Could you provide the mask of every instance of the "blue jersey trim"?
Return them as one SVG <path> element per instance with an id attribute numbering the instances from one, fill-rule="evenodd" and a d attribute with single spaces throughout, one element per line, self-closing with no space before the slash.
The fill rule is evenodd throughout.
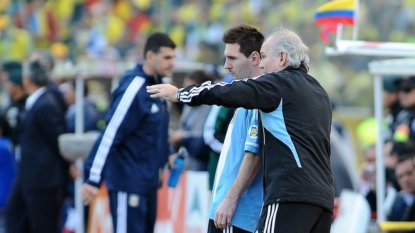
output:
<path id="1" fill-rule="evenodd" d="M 262 112 L 262 118 L 264 127 L 270 132 L 273 136 L 281 141 L 289 147 L 294 157 L 298 167 L 302 169 L 302 167 L 298 154 L 289 134 L 288 134 L 285 123 L 282 106 L 283 106 L 283 99 L 281 99 L 279 106 L 276 110 L 270 113 L 266 113 Z"/>

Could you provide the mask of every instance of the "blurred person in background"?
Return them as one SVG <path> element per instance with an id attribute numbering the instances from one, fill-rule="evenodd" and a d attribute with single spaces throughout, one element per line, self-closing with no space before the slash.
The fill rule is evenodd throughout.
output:
<path id="1" fill-rule="evenodd" d="M 392 168 L 395 169 L 396 165 L 398 162 L 399 158 L 406 154 L 415 153 L 415 142 L 410 141 L 406 142 L 392 141 L 392 145 L 389 152 L 389 157 L 385 162 L 387 166 Z"/>
<path id="2" fill-rule="evenodd" d="M 3 232 L 4 228 L 4 209 L 14 179 L 16 174 L 16 162 L 14 156 L 12 142 L 11 143 L 12 130 L 10 126 L 5 117 L 0 116 L 0 232 Z"/>
<path id="3" fill-rule="evenodd" d="M 59 39 L 59 30 L 64 28 L 59 28 L 57 14 L 57 9 L 50 7 L 46 0 L 34 0 L 25 2 L 24 8 L 22 8 L 20 14 L 16 14 L 16 21 L 20 21 L 20 25 L 25 27 L 31 35 L 31 38 L 34 43 L 36 48 L 44 48 L 49 46 L 51 42 Z"/>
<path id="4" fill-rule="evenodd" d="M 187 169 L 195 171 L 207 171 L 209 156 L 209 148 L 205 143 L 203 136 L 204 125 L 209 113 L 210 106 L 204 105 L 192 107 L 184 105 L 180 120 L 181 128 L 169 134 L 169 142 L 177 149 L 182 146 L 187 150 L 189 156 L 187 158 Z M 185 86 L 194 85 L 199 85 L 207 81 L 213 81 L 215 77 L 202 70 L 198 70 L 189 74 L 185 77 L 183 85 Z"/>
<path id="5" fill-rule="evenodd" d="M 241 107 L 249 109 L 259 109 L 259 119 L 258 131 L 260 146 L 264 188 L 264 199 L 263 206 L 256 232 L 292 233 L 315 232 L 321 233 L 330 232 L 333 211 L 334 193 L 333 177 L 330 165 L 330 136 L 332 113 L 331 104 L 327 93 L 317 80 L 307 74 L 309 58 L 308 48 L 297 34 L 285 28 L 278 28 L 266 39 L 261 48 L 261 61 L 260 66 L 267 73 L 255 78 L 235 81 L 230 84 L 221 83 L 217 84 L 205 83 L 199 86 L 192 86 L 181 89 L 168 84 L 156 85 L 146 88 L 153 98 L 161 98 L 174 102 L 182 102 L 189 105 L 211 104 L 222 105 L 229 107 Z M 219 223 L 230 226 L 227 218 L 222 218 Z M 298 225 L 298 219 L 302 219 L 302 223 Z"/>
<path id="6" fill-rule="evenodd" d="M 52 71 L 54 67 L 55 63 L 55 59 L 49 51 L 41 49 L 37 49 L 32 51 L 29 57 L 29 61 L 40 61 L 43 66 L 46 67 L 50 81 L 47 87 L 47 91 L 51 93 L 57 103 L 59 108 L 61 108 L 61 111 L 66 112 L 68 107 L 64 99 L 62 94 L 59 90 L 57 84 L 53 81 Z"/>
<path id="7" fill-rule="evenodd" d="M 64 133 L 64 114 L 58 106 L 53 96 L 47 90 L 47 86 L 50 82 L 48 71 L 39 61 L 33 61 L 26 64 L 23 70 L 23 83 L 25 90 L 29 95 L 26 102 L 22 125 L 22 129 L 19 143 L 21 147 L 21 160 L 19 163 L 17 177 L 14 183 L 10 197 L 6 207 L 6 229 L 8 233 L 20 233 L 24 232 L 33 233 L 37 232 L 48 233 L 56 233 L 58 230 L 58 225 L 59 213 L 63 199 L 63 190 L 68 177 L 68 164 L 59 153 L 58 136 Z"/>
<path id="8" fill-rule="evenodd" d="M 5 11 L 0 10 L 0 57 L 4 60 L 15 60 L 20 62 L 24 61 L 27 57 L 29 53 L 32 48 L 32 40 L 31 36 L 28 31 L 22 28 L 17 27 L 14 25 L 13 18 Z M 0 5 L 5 3 L 8 5 L 10 1 L 4 1 L 0 3 Z"/>
<path id="9" fill-rule="evenodd" d="M 393 185 L 394 188 L 398 191 L 402 190 L 401 189 L 397 180 L 395 173 L 396 164 L 398 163 L 400 157 L 401 157 L 406 154 L 408 154 L 415 153 L 415 143 L 411 141 L 403 142 L 399 142 L 391 141 L 391 147 L 389 151 L 385 157 L 385 162 L 387 181 L 388 182 Z"/>
<path id="10" fill-rule="evenodd" d="M 367 200 L 371 210 L 371 218 L 376 219 L 377 208 L 376 201 L 376 188 L 375 184 L 376 180 L 375 181 L 376 171 L 376 146 L 373 144 L 363 149 L 364 161 L 360 168 L 360 176 L 359 191 Z"/>
<path id="11" fill-rule="evenodd" d="M 68 81 L 59 85 L 59 90 L 62 94 L 68 107 L 65 116 L 65 124 L 67 133 L 75 133 L 76 102 L 75 83 L 74 81 Z M 62 211 L 62 222 L 68 223 L 72 221 L 77 217 L 71 213 L 75 212 L 74 195 L 75 191 L 74 180 L 79 177 L 79 171 L 74 163 L 71 163 L 70 167 L 71 181 L 67 184 L 66 189 L 65 198 Z M 83 133 L 92 132 L 98 132 L 98 122 L 99 116 L 97 111 L 94 105 L 86 98 L 84 98 L 83 103 L 83 110 L 84 114 L 83 121 Z M 88 87 L 89 86 L 85 85 L 84 90 L 84 97 L 87 97 L 88 93 Z"/>
<path id="12" fill-rule="evenodd" d="M 228 127 L 233 117 L 236 108 L 227 108 L 222 106 L 212 105 L 207 118 L 204 127 L 203 137 L 206 144 L 210 147 L 209 156 L 208 166 L 209 182 L 209 190 L 212 191 L 217 166 L 222 149 Z M 217 70 L 214 66 L 212 74 L 214 74 L 216 78 L 215 82 L 230 82 L 233 80 L 233 76 L 229 74 L 222 79 Z"/>
<path id="13" fill-rule="evenodd" d="M 415 221 L 415 204 L 414 206 L 415 198 L 415 164 L 414 157 L 415 153 L 410 153 L 412 154 L 407 154 L 400 157 L 397 164 L 395 170 L 397 179 L 402 190 L 398 195 L 393 205 L 391 213 L 387 216 L 389 221 Z M 414 231 L 408 231 L 413 233 Z"/>
<path id="14" fill-rule="evenodd" d="M 402 108 L 399 101 L 398 96 L 398 88 L 396 83 L 401 82 L 403 78 L 399 76 L 392 76 L 388 77 L 383 77 L 383 106 L 388 112 L 386 119 L 386 123 L 388 127 L 388 130 L 384 137 L 385 140 L 393 140 L 393 133 L 397 127 L 396 124 L 397 117 Z"/>
<path id="15" fill-rule="evenodd" d="M 81 193 L 85 204 L 89 205 L 97 194 L 102 181 L 104 180 L 109 192 L 110 207 L 113 223 L 114 233 L 153 233 L 155 224 L 157 205 L 157 190 L 160 185 L 160 171 L 165 164 L 168 156 L 172 151 L 168 143 L 168 134 L 169 114 L 166 101 L 151 98 L 146 92 L 145 86 L 161 83 L 164 76 L 171 77 L 174 63 L 176 45 L 166 34 L 158 32 L 148 36 L 143 53 L 145 60 L 143 64 L 139 64 L 133 69 L 126 72 L 121 78 L 118 88 L 112 93 L 110 107 L 106 118 L 107 126 L 101 133 L 90 153 L 85 166 L 87 172 L 86 181 L 81 189 Z"/>
<path id="16" fill-rule="evenodd" d="M 3 63 L 2 75 L 1 75 L 9 97 L 10 98 L 10 102 L 6 107 L 4 111 L 5 116 L 13 130 L 13 135 L 12 133 L 11 139 L 15 147 L 18 143 L 18 139 L 22 117 L 21 115 L 24 110 L 27 97 L 23 87 L 22 71 L 22 67 L 21 62 L 11 61 Z"/>
<path id="17" fill-rule="evenodd" d="M 76 102 L 75 81 L 68 81 L 60 85 L 59 84 L 59 89 L 63 95 L 65 102 L 68 107 L 66 114 L 66 128 L 68 133 L 75 133 L 75 128 Z M 94 105 L 86 97 L 83 101 L 84 121 L 84 127 L 83 132 L 87 132 L 94 131 L 98 130 L 98 113 Z M 85 84 L 84 91 L 84 97 L 88 96 L 88 88 Z"/>
<path id="18" fill-rule="evenodd" d="M 411 141 L 415 142 L 415 76 L 412 76 L 407 79 L 398 80 L 396 83 L 398 90 L 398 95 L 399 101 L 403 109 L 404 110 L 400 111 L 396 118 L 396 128 L 393 134 L 393 141 Z"/>

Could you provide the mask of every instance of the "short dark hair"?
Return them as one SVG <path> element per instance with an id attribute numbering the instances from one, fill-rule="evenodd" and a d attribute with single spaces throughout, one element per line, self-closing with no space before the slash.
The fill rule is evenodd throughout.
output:
<path id="1" fill-rule="evenodd" d="M 148 51 L 153 51 L 154 53 L 158 53 L 161 47 L 166 47 L 174 49 L 176 48 L 176 45 L 175 44 L 167 34 L 161 32 L 157 32 L 152 34 L 148 37 L 144 47 L 144 60 L 146 57 L 146 55 Z"/>
<path id="2" fill-rule="evenodd" d="M 240 52 L 244 54 L 248 58 L 252 52 L 257 51 L 259 54 L 263 41 L 264 43 L 264 35 L 255 28 L 245 24 L 244 24 L 228 29 L 223 35 L 222 39 L 224 43 L 229 44 L 240 44 Z"/>
<path id="3" fill-rule="evenodd" d="M 7 61 L 2 64 L 2 70 L 5 72 L 10 72 L 16 70 L 20 70 L 22 69 L 22 65 L 21 62 L 17 61 Z"/>
<path id="4" fill-rule="evenodd" d="M 405 154 L 399 157 L 397 164 L 400 164 L 407 161 L 408 160 L 412 160 L 412 164 L 413 164 L 415 168 L 415 154 L 413 153 L 407 153 L 409 154 Z"/>
<path id="5" fill-rule="evenodd" d="M 399 157 L 405 154 L 414 153 L 415 153 L 415 145 L 412 141 L 402 142 L 398 141 L 394 141 L 392 146 L 390 154 L 395 154 L 395 152 L 398 156 Z"/>
<path id="6" fill-rule="evenodd" d="M 35 85 L 43 87 L 43 86 L 47 86 L 50 82 L 50 81 L 47 69 L 42 63 L 41 61 L 35 61 L 29 62 L 26 66 L 23 74 L 29 76 L 31 80 Z"/>

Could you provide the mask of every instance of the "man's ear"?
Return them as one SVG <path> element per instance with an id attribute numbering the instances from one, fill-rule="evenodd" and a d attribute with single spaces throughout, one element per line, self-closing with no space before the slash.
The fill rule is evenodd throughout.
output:
<path id="1" fill-rule="evenodd" d="M 146 52 L 145 56 L 145 60 L 149 61 L 150 60 L 154 57 L 155 53 L 152 51 L 150 50 Z"/>
<path id="2" fill-rule="evenodd" d="M 256 51 L 253 51 L 250 57 L 251 64 L 252 62 L 255 65 L 259 64 L 261 62 L 261 58 L 260 54 Z"/>
<path id="3" fill-rule="evenodd" d="M 287 63 L 287 53 L 285 52 L 281 52 L 280 55 L 280 66 L 285 66 Z"/>

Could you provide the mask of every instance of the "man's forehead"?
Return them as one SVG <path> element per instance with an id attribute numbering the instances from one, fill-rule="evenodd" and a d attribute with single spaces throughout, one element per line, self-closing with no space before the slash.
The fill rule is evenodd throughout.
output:
<path id="1" fill-rule="evenodd" d="M 401 171 L 405 171 L 407 170 L 415 167 L 413 159 L 407 159 L 407 160 L 397 164 L 396 169 L 396 170 Z"/>
<path id="2" fill-rule="evenodd" d="M 240 45 L 235 43 L 233 44 L 225 44 L 225 48 L 224 53 L 225 55 L 229 54 L 236 55 L 239 53 L 241 54 L 240 49 Z"/>
<path id="3" fill-rule="evenodd" d="M 162 55 L 163 56 L 175 56 L 175 49 L 168 47 L 160 47 L 158 54 Z"/>
<path id="4" fill-rule="evenodd" d="M 272 41 L 271 42 L 271 38 L 269 38 L 262 44 L 260 52 L 263 53 L 269 50 L 270 45 Z"/>

